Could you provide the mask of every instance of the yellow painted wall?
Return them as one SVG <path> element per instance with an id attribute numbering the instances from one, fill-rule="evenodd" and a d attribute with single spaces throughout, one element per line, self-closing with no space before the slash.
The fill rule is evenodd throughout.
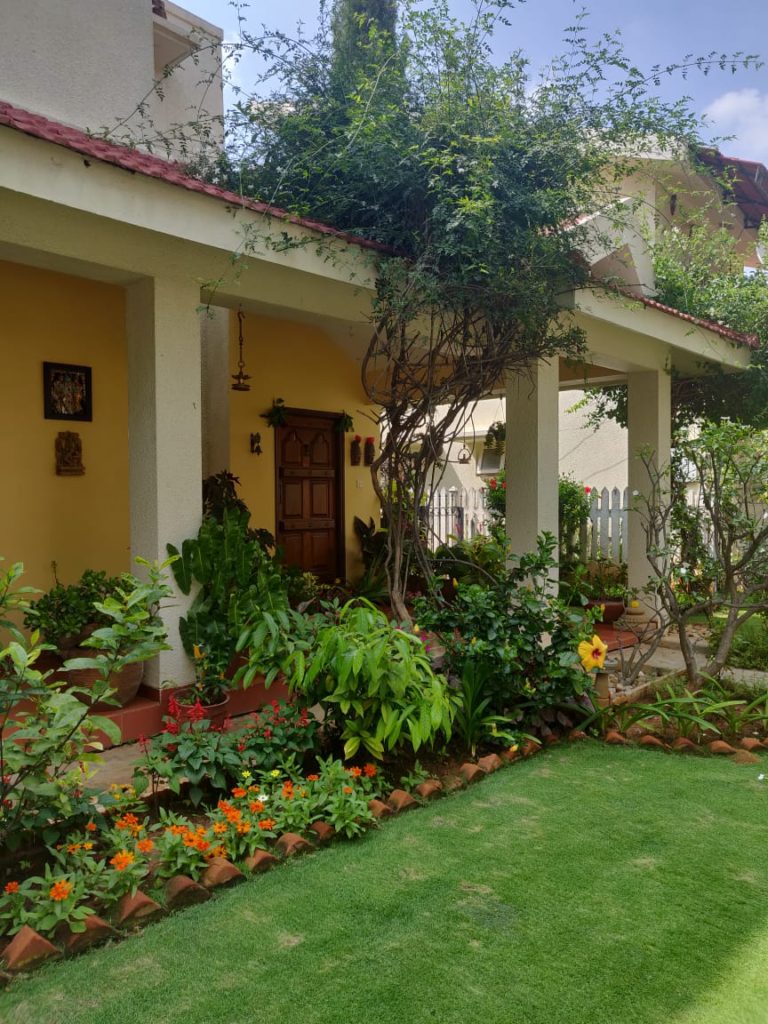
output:
<path id="1" fill-rule="evenodd" d="M 361 386 L 360 367 L 319 328 L 294 322 L 247 315 L 244 326 L 246 371 L 252 375 L 251 391 L 246 393 L 230 392 L 230 470 L 241 479 L 241 496 L 252 511 L 252 526 L 275 531 L 275 451 L 274 432 L 262 417 L 275 399 L 282 398 L 288 407 L 341 413 L 345 411 L 354 418 L 355 432 L 363 436 L 377 436 L 377 430 L 364 413 L 372 411 Z M 344 479 L 347 576 L 353 579 L 362 572 L 359 547 L 353 528 L 354 516 L 379 521 L 378 506 L 371 483 L 370 470 L 364 466 L 352 467 L 349 460 L 350 432 L 345 439 Z M 231 316 L 230 364 L 232 374 L 237 370 L 237 317 Z M 249 453 L 250 433 L 261 433 L 263 453 L 260 457 Z"/>
<path id="2" fill-rule="evenodd" d="M 23 561 L 26 568 L 25 583 L 46 589 L 52 585 L 51 561 L 57 561 L 59 579 L 71 583 L 88 567 L 116 573 L 130 568 L 128 481 L 128 409 L 123 290 L 118 287 L 0 261 L 0 469 L 2 473 L 2 497 L 0 501 L 0 553 L 8 562 Z M 93 422 L 72 422 L 43 418 L 42 362 L 48 361 L 92 366 L 93 396 Z M 56 476 L 54 442 L 61 430 L 74 430 L 82 436 L 85 476 L 74 477 Z"/>

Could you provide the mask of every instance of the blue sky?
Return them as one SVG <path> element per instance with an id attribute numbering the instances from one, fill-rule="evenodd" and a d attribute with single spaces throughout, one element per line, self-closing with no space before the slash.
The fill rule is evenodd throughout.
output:
<path id="1" fill-rule="evenodd" d="M 768 0 L 594 0 L 583 4 L 572 0 L 529 0 L 510 14 L 511 26 L 498 33 L 495 49 L 500 58 L 519 47 L 527 54 L 534 68 L 546 65 L 548 59 L 560 52 L 563 29 L 573 22 L 574 14 L 584 6 L 590 11 L 590 24 L 595 34 L 620 29 L 629 57 L 642 67 L 674 63 L 687 54 L 702 55 L 710 51 L 760 53 L 768 60 Z M 706 77 L 695 71 L 684 81 L 679 76 L 665 83 L 662 90 L 667 98 L 690 95 L 695 109 L 710 118 L 712 135 L 735 136 L 734 140 L 720 143 L 725 153 L 768 163 L 768 66 L 756 70 L 738 71 L 735 75 L 715 69 Z M 292 31 L 300 20 L 309 28 L 314 24 L 318 7 L 317 0 L 252 0 L 244 11 L 250 31 L 256 33 L 262 22 L 285 31 Z M 183 6 L 224 29 L 226 39 L 235 38 L 238 18 L 228 0 L 178 0 Z M 466 0 L 451 0 L 451 9 L 459 16 L 467 11 Z M 239 72 L 244 88 L 247 84 L 247 64 Z"/>

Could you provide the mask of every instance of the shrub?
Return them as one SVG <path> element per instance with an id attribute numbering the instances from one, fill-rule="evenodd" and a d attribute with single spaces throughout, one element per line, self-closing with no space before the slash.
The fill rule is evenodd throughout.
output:
<path id="1" fill-rule="evenodd" d="M 55 586 L 27 608 L 24 617 L 25 626 L 31 630 L 37 630 L 45 643 L 59 649 L 78 647 L 86 637 L 90 628 L 109 624 L 109 617 L 99 611 L 97 605 L 117 593 L 123 582 L 120 577 L 107 577 L 105 572 L 86 570 L 76 584 L 66 586 L 57 581 Z"/>
<path id="2" fill-rule="evenodd" d="M 420 625 L 436 632 L 445 649 L 447 669 L 455 679 L 463 679 L 468 671 L 480 673 L 484 680 L 483 695 L 490 700 L 484 709 L 495 714 L 529 718 L 546 708 L 571 700 L 583 693 L 588 681 L 579 665 L 578 644 L 588 633 L 591 620 L 549 595 L 548 575 L 553 566 L 554 537 L 545 534 L 540 538 L 537 552 L 522 556 L 486 585 L 459 583 L 454 599 L 448 604 L 425 598 L 417 603 L 416 612 Z"/>
<path id="3" fill-rule="evenodd" d="M 98 736 L 103 731 L 113 742 L 119 742 L 120 730 L 107 718 L 89 713 L 89 706 L 77 698 L 80 692 L 90 699 L 110 702 L 110 675 L 131 663 L 147 660 L 166 647 L 164 627 L 157 614 L 160 600 L 171 593 L 164 582 L 163 567 L 144 565 L 149 569 L 147 583 L 125 574 L 116 593 L 95 606 L 109 624 L 98 629 L 83 643 L 98 650 L 94 658 L 67 660 L 64 669 L 87 667 L 96 670 L 100 676 L 90 690 L 64 689 L 67 684 L 51 682 L 50 673 L 40 672 L 35 665 L 44 648 L 35 631 L 27 638 L 8 617 L 10 612 L 26 613 L 26 590 L 15 589 L 24 568 L 18 563 L 0 577 L 0 624 L 7 632 L 10 640 L 0 651 L 0 734 L 13 729 L 13 741 L 0 745 L 0 848 L 16 848 L 28 841 L 54 842 L 61 833 L 92 812 L 91 794 L 87 787 L 90 763 L 97 760 L 103 745 Z"/>
<path id="4" fill-rule="evenodd" d="M 292 757 L 301 759 L 314 749 L 317 723 L 306 709 L 275 701 L 234 728 L 212 726 L 199 702 L 186 710 L 171 695 L 162 733 L 148 741 L 142 741 L 142 757 L 134 767 L 134 786 L 139 794 L 151 787 L 154 792 L 163 780 L 174 793 L 180 794 L 186 782 L 190 801 L 197 806 L 206 794 L 227 792 L 245 770 L 254 772 L 274 770 Z"/>
<path id="5" fill-rule="evenodd" d="M 338 730 L 344 742 L 344 756 L 351 759 L 362 747 L 377 759 L 386 751 L 407 743 L 415 752 L 423 745 L 431 745 L 440 737 L 449 738 L 456 703 L 442 677 L 436 675 L 422 643 L 417 637 L 391 624 L 385 615 L 366 600 L 348 601 L 330 620 L 319 626 L 312 647 L 307 651 L 295 649 L 285 663 L 289 683 L 309 704 L 320 703 L 325 711 L 326 721 Z"/>

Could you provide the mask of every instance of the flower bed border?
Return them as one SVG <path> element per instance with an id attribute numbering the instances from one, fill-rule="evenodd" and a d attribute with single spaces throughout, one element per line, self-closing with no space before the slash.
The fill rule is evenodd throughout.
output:
<path id="1" fill-rule="evenodd" d="M 300 853 L 310 853 L 339 839 L 339 835 L 321 829 L 312 842 L 302 836 L 286 832 L 277 837 L 271 851 L 261 850 L 238 866 L 225 858 L 215 857 L 198 882 L 185 875 L 175 875 L 166 882 L 164 907 L 140 889 L 125 897 L 117 904 L 109 922 L 94 914 L 87 918 L 88 942 L 72 941 L 82 937 L 65 934 L 51 942 L 26 924 L 0 951 L 0 985 L 8 985 L 16 976 L 63 956 L 77 955 L 107 940 L 120 940 L 135 934 L 145 926 L 165 915 L 208 900 L 220 889 L 242 882 L 280 865 Z M 448 779 L 429 778 L 414 788 L 420 800 L 404 790 L 393 790 L 385 800 L 371 798 L 369 808 L 376 819 L 375 828 L 386 818 L 425 806 L 431 801 L 456 792 L 515 762 L 529 759 L 543 749 L 545 744 L 531 740 L 520 751 L 504 751 L 501 755 L 493 753 L 461 764 L 458 775 Z M 595 741 L 609 744 L 614 743 L 645 749 L 662 749 L 664 753 L 706 752 L 704 748 L 673 747 L 663 744 L 650 746 L 639 741 L 631 741 L 619 733 L 609 733 Z M 709 753 L 713 756 L 728 754 L 735 763 L 745 763 L 738 756 L 746 753 L 758 760 L 754 751 L 768 752 L 768 746 L 758 741 L 740 749 L 719 750 L 709 745 Z M 577 742 L 590 738 L 582 731 L 575 729 L 568 734 L 568 741 Z"/>

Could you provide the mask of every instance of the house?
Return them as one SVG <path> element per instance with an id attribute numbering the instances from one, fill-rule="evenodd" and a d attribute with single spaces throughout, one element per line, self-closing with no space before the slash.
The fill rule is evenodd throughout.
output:
<path id="1" fill-rule="evenodd" d="M 183 27 L 195 21 L 177 6 L 155 0 L 127 0 L 106 20 L 100 0 L 74 0 L 61 9 L 33 0 L 6 16 L 0 47 L 0 283 L 2 293 L 0 443 L 6 497 L 0 506 L 0 547 L 7 558 L 25 561 L 30 585 L 50 586 L 52 561 L 66 583 L 90 566 L 115 572 L 129 568 L 133 555 L 163 559 L 166 547 L 196 533 L 201 519 L 201 478 L 227 468 L 238 476 L 255 525 L 275 531 L 294 563 L 327 575 L 354 575 L 360 564 L 351 522 L 378 512 L 368 469 L 351 465 L 343 415 L 350 415 L 358 433 L 376 435 L 376 418 L 360 383 L 360 361 L 366 347 L 377 246 L 203 183 L 154 153 L 90 135 L 86 128 L 110 123 L 140 107 L 147 80 L 167 57 L 178 61 Z M 621 378 L 629 383 L 629 449 L 651 444 L 663 462 L 670 441 L 670 364 L 691 375 L 706 361 L 737 369 L 748 363 L 746 339 L 710 324 L 696 324 L 651 301 L 584 289 L 568 299 L 588 338 L 589 360 L 577 368 L 562 361 L 533 367 L 529 378 L 511 378 L 501 390 L 506 403 L 508 531 L 515 550 L 531 550 L 541 529 L 557 532 L 558 396 L 560 388 Z M 149 667 L 148 686 L 188 680 L 190 668 L 179 643 L 177 623 L 189 600 L 182 594 L 166 613 L 173 647 Z M 645 551 L 640 531 L 632 531 L 629 548 L 630 583 L 645 579 Z M 202 104 L 194 74 L 173 102 L 182 110 Z M 277 250 L 264 243 L 264 233 L 277 229 L 294 243 Z M 264 417 L 282 399 L 286 421 L 273 428 Z M 629 244 L 618 238 L 613 249 L 592 256 L 606 265 Z M 640 466 L 630 463 L 629 485 L 639 490 L 646 484 Z M 68 82 L 70 64 L 97 81 Z M 218 40 L 216 29 L 201 23 L 192 34 Z M 124 46 L 134 55 L 124 66 L 117 51 Z M 212 119 L 221 101 L 207 96 Z"/>
<path id="2" fill-rule="evenodd" d="M 721 155 L 716 149 L 700 151 L 697 158 L 720 179 L 727 178 L 732 182 L 732 201 L 723 206 L 717 182 L 685 160 L 647 159 L 645 174 L 623 182 L 615 196 L 620 202 L 634 195 L 642 195 L 644 208 L 655 211 L 652 232 L 684 228 L 689 210 L 706 208 L 713 228 L 726 227 L 735 238 L 747 272 L 759 266 L 757 230 L 763 218 L 768 217 L 768 169 L 760 163 Z M 613 421 L 605 421 L 596 429 L 590 424 L 588 412 L 580 403 L 585 396 L 584 381 L 572 374 L 559 394 L 559 452 L 560 472 L 597 490 L 617 488 L 622 491 L 628 486 L 630 453 L 626 429 Z M 505 419 L 504 398 L 496 397 L 481 401 L 462 426 L 439 487 L 472 496 L 500 467 L 498 452 L 484 443 L 489 425 Z M 622 281 L 648 300 L 654 297 L 654 280 L 647 253 L 651 230 L 646 221 L 610 255 L 598 250 L 592 268 L 594 276 Z M 688 317 L 692 333 L 707 326 Z M 459 451 L 469 452 L 469 458 L 459 462 Z M 593 377 L 595 386 L 602 382 Z M 681 315 L 670 309 L 670 315 Z"/>

